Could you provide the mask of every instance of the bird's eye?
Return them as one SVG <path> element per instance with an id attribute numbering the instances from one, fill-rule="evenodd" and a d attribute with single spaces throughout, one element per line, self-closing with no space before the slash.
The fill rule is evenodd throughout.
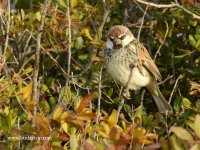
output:
<path id="1" fill-rule="evenodd" d="M 114 37 L 109 37 L 109 38 L 112 42 L 114 39 Z"/>
<path id="2" fill-rule="evenodd" d="M 122 40 L 125 38 L 125 35 L 124 35 L 119 38 Z"/>

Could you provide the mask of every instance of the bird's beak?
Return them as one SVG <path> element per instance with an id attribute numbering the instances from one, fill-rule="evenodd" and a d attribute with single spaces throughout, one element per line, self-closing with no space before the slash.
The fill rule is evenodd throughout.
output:
<path id="1" fill-rule="evenodd" d="M 116 45 L 116 46 L 121 44 L 121 40 L 117 38 L 116 37 L 113 41 L 114 45 Z"/>

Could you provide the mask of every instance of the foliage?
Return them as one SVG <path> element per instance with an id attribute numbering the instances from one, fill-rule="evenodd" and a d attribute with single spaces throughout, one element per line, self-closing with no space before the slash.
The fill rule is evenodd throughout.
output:
<path id="1" fill-rule="evenodd" d="M 11 19 L 8 23 L 9 11 L 6 9 L 0 13 L 0 50 L 1 54 L 0 73 L 0 149 L 79 149 L 159 149 L 168 150 L 173 149 L 177 150 L 185 149 L 198 150 L 200 146 L 200 66 L 200 21 L 178 8 L 158 8 L 149 6 L 145 17 L 140 36 L 140 40 L 148 49 L 152 57 L 158 52 L 158 56 L 155 61 L 163 77 L 164 85 L 160 87 L 164 96 L 171 101 L 175 113 L 167 116 L 159 113 L 149 93 L 145 91 L 144 105 L 141 101 L 142 92 L 136 92 L 131 100 L 126 101 L 120 114 L 118 123 L 116 123 L 118 115 L 117 109 L 121 101 L 119 97 L 120 89 L 119 85 L 109 77 L 105 69 L 101 72 L 103 49 L 107 31 L 112 25 L 123 24 L 129 27 L 136 37 L 138 33 L 146 6 L 129 0 L 108 0 L 105 7 L 100 0 L 70 0 L 71 43 L 69 43 L 68 17 L 66 11 L 68 6 L 65 0 L 53 1 L 48 9 L 45 21 L 45 28 L 41 31 L 38 30 L 42 17 L 41 10 L 43 6 L 43 1 L 33 1 L 33 8 L 29 9 L 30 3 L 19 0 L 11 6 L 17 8 L 18 12 L 11 12 Z M 34 82 L 32 78 L 34 73 L 37 45 L 37 34 L 42 31 L 41 44 L 40 64 L 37 93 L 32 92 Z M 190 1 L 181 0 L 180 5 L 199 15 L 199 4 L 196 0 Z M 69 44 L 71 44 L 71 75 L 67 74 L 68 64 Z M 50 137 L 50 140 L 24 140 L 23 137 Z M 32 99 L 32 94 L 39 94 L 39 101 Z M 171 1 L 158 0 L 158 3 L 170 3 Z M 105 13 L 110 13 L 104 25 Z M 6 48 L 7 34 L 9 38 Z M 124 12 L 127 8 L 128 16 Z M 160 45 L 162 45 L 160 51 L 158 51 Z M 16 138 L 21 136 L 21 140 Z"/>

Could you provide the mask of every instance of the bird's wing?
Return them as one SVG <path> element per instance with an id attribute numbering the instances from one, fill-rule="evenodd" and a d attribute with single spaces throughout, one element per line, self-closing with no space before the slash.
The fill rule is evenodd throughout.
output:
<path id="1" fill-rule="evenodd" d="M 161 75 L 156 65 L 152 59 L 151 58 L 147 50 L 142 44 L 135 40 L 131 43 L 132 47 L 131 45 L 132 49 L 134 46 L 135 52 L 138 56 L 143 66 L 153 74 L 155 78 L 161 82 L 162 83 Z"/>

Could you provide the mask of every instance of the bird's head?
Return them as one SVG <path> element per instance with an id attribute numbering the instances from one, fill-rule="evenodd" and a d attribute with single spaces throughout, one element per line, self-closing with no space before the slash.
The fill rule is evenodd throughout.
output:
<path id="1" fill-rule="evenodd" d="M 127 27 L 120 25 L 116 25 L 112 27 L 111 27 L 108 32 L 107 42 L 106 43 L 106 48 L 111 49 L 113 49 L 115 47 L 124 47 L 128 45 L 134 38 L 135 40 L 135 38 L 131 32 Z"/>

